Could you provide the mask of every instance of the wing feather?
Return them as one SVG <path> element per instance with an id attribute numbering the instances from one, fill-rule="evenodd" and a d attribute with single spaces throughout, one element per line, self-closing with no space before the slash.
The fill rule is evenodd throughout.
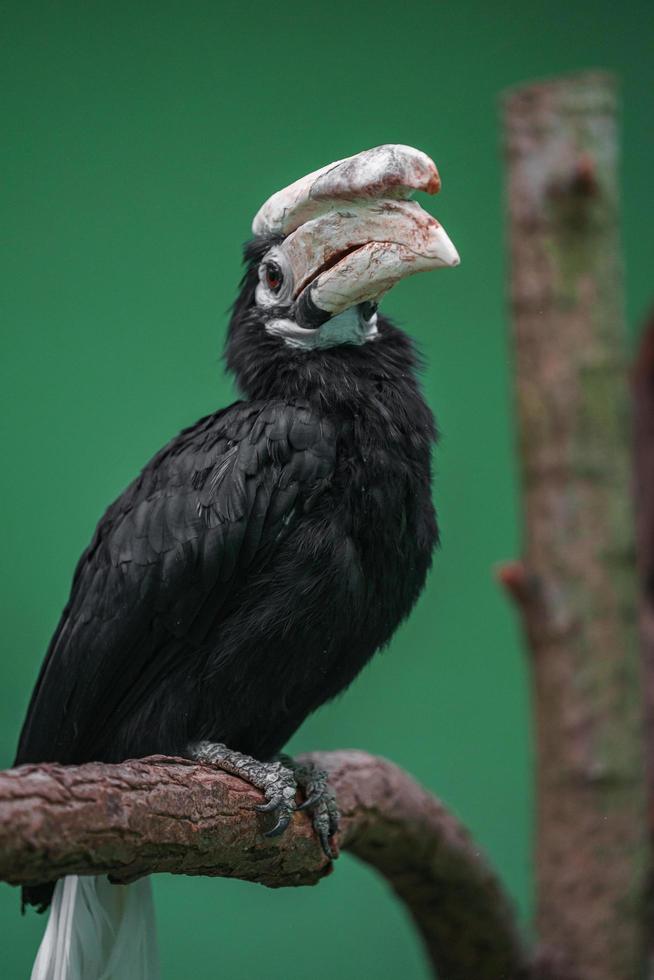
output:
<path id="1" fill-rule="evenodd" d="M 71 596 L 43 664 L 21 736 L 17 762 L 55 759 L 64 763 L 111 756 L 111 734 L 181 659 L 203 646 L 219 624 L 226 604 L 259 563 L 267 560 L 307 504 L 328 485 L 337 453 L 334 425 L 314 413 L 306 403 L 277 402 L 241 403 L 201 420 L 162 449 L 105 514 L 75 572 Z"/>

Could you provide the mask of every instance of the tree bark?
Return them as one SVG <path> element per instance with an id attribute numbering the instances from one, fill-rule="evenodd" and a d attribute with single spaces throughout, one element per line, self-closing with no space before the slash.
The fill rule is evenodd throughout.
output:
<path id="1" fill-rule="evenodd" d="M 642 976 L 645 959 L 644 919 L 647 854 L 642 684 L 638 650 L 627 373 L 618 234 L 616 96 L 610 76 L 586 74 L 520 88 L 508 94 L 505 104 L 513 330 L 524 507 L 524 562 L 504 567 L 501 576 L 521 608 L 531 654 L 536 727 L 537 785 L 536 868 L 537 882 L 537 931 L 544 945 L 558 950 L 571 969 L 585 980 L 628 980 Z"/>
<path id="2" fill-rule="evenodd" d="M 632 377 L 632 389 L 634 405 L 634 494 L 636 507 L 637 547 L 638 568 L 640 584 L 640 634 L 644 676 L 646 752 L 650 841 L 654 841 L 654 311 L 644 329 Z M 646 910 L 649 936 L 649 977 L 654 977 L 654 910 L 650 901 Z M 650 888 L 654 887 L 654 869 L 650 869 Z"/>
<path id="3" fill-rule="evenodd" d="M 295 813 L 290 829 L 281 838 L 267 839 L 261 833 L 273 818 L 253 811 L 263 795 L 240 779 L 188 760 L 155 757 L 114 765 L 96 763 L 66 767 L 53 764 L 23 767 L 0 773 L 0 879 L 15 885 L 54 880 L 66 874 L 110 874 L 112 880 L 123 883 L 153 872 L 236 877 L 274 887 L 314 884 L 330 870 L 305 813 Z M 378 870 L 405 904 L 422 937 L 429 959 L 443 980 L 493 980 L 533 976 L 509 906 L 500 885 L 460 823 L 438 801 L 392 763 L 358 752 L 338 752 L 307 756 L 327 770 L 343 816 L 337 844 Z"/>
<path id="4" fill-rule="evenodd" d="M 640 610 L 641 644 L 643 652 L 646 706 L 646 734 L 650 811 L 654 814 L 654 312 L 644 330 L 632 378 L 632 388 L 634 400 L 635 467 L 634 474 L 637 533 L 637 551 L 641 601 Z"/>

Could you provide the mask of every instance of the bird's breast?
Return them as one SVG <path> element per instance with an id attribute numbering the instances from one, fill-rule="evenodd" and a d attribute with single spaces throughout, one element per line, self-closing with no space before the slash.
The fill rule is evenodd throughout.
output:
<path id="1" fill-rule="evenodd" d="M 408 613 L 423 585 L 437 536 L 434 510 L 431 499 L 428 449 L 422 459 L 409 456 L 402 448 L 387 444 L 375 447 L 367 446 L 365 452 L 357 452 L 356 446 L 342 459 L 337 481 L 341 495 L 334 505 L 337 533 L 343 543 L 344 580 L 360 590 L 369 616 L 380 615 L 391 631 Z"/>

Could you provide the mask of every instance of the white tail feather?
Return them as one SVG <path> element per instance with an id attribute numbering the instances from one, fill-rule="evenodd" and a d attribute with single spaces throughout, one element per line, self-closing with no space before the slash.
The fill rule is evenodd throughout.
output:
<path id="1" fill-rule="evenodd" d="M 126 886 L 111 884 L 106 877 L 87 877 L 69 876 L 56 883 L 48 924 L 31 975 L 31 980 L 159 980 L 159 967 L 154 914 L 150 880 L 145 878 Z"/>

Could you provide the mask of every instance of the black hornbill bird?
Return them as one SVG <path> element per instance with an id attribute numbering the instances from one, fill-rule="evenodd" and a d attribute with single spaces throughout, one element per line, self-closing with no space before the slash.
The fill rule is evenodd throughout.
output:
<path id="1" fill-rule="evenodd" d="M 337 816 L 323 776 L 274 759 L 308 714 L 346 688 L 411 610 L 423 586 L 438 536 L 431 496 L 430 454 L 435 437 L 434 419 L 420 391 L 415 350 L 410 338 L 377 312 L 377 300 L 399 280 L 415 272 L 459 264 L 457 252 L 438 222 L 409 198 L 417 189 L 434 194 L 441 186 L 436 167 L 425 154 L 403 145 L 384 145 L 322 168 L 272 196 L 253 219 L 254 238 L 245 247 L 246 268 L 229 326 L 225 358 L 244 398 L 194 424 L 162 448 L 103 516 L 76 569 L 70 595 L 37 680 L 20 739 L 16 762 L 111 762 L 158 753 L 198 757 L 242 775 L 264 791 L 278 834 L 289 824 L 299 785 L 328 855 Z M 53 885 L 25 888 L 24 901 L 44 908 L 49 904 Z"/>

